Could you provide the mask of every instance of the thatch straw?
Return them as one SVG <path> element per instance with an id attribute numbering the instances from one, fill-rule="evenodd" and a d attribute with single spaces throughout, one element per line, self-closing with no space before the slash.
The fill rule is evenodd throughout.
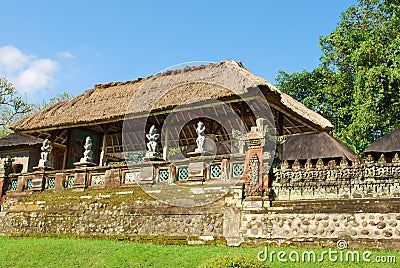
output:
<path id="1" fill-rule="evenodd" d="M 33 138 L 19 135 L 16 133 L 11 133 L 5 137 L 0 139 L 0 148 L 3 149 L 19 146 L 31 146 L 35 145 L 42 144 L 43 140 L 37 138 Z"/>
<path id="2" fill-rule="evenodd" d="M 313 160 L 321 158 L 322 159 L 329 159 L 340 158 L 344 157 L 351 161 L 358 157 L 358 156 L 343 143 L 326 132 L 315 134 L 311 134 L 297 135 L 288 137 L 286 141 L 284 146 L 283 157 L 284 160 L 304 160 L 311 159 Z"/>
<path id="3" fill-rule="evenodd" d="M 364 153 L 383 153 L 400 152 L 400 129 L 397 129 L 386 135 L 376 140 L 366 149 L 365 149 Z"/>
<path id="4" fill-rule="evenodd" d="M 21 132 L 58 127 L 67 128 L 83 124 L 91 125 L 109 122 L 123 119 L 127 112 L 131 114 L 138 114 L 150 111 L 161 110 L 184 103 L 192 103 L 204 98 L 221 99 L 236 95 L 249 93 L 251 88 L 258 86 L 263 89 L 263 94 L 275 99 L 273 100 L 299 117 L 312 123 L 317 130 L 324 131 L 331 129 L 332 125 L 329 121 L 280 91 L 267 81 L 251 73 L 240 64 L 231 60 L 218 63 L 196 67 L 191 67 L 180 70 L 169 71 L 142 79 L 124 82 L 117 82 L 99 85 L 70 100 L 53 105 L 33 115 L 20 120 L 11 126 L 14 131 Z M 132 105 L 128 107 L 132 99 Z"/>

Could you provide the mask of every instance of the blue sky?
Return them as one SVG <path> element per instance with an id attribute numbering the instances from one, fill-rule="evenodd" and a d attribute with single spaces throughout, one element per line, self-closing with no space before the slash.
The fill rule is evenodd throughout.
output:
<path id="1" fill-rule="evenodd" d="M 258 1 L 173 1 L 73 1 L 12 0 L 1 3 L 2 12 L 0 36 L 0 75 L 13 82 L 20 93 L 26 94 L 32 102 L 41 102 L 59 93 L 66 92 L 77 95 L 99 83 L 133 80 L 139 77 L 146 77 L 173 65 L 191 61 L 210 61 L 214 62 L 230 59 L 242 61 L 245 67 L 254 73 L 274 83 L 279 69 L 291 72 L 306 69 L 310 70 L 318 65 L 321 53 L 318 43 L 319 37 L 329 34 L 336 26 L 340 19 L 340 14 L 350 6 L 357 4 L 357 0 L 292 0 L 274 1 L 270 0 Z"/>

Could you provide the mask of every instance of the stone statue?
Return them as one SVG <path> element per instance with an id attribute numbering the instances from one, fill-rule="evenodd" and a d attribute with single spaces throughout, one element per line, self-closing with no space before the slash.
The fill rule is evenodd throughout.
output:
<path id="1" fill-rule="evenodd" d="M 203 152 L 204 150 L 205 141 L 206 137 L 205 130 L 205 126 L 203 122 L 199 120 L 198 125 L 196 129 L 196 133 L 198 134 L 197 140 L 196 138 L 197 147 L 195 150 L 195 152 Z"/>
<path id="2" fill-rule="evenodd" d="M 244 137 L 245 136 L 241 131 L 233 129 L 232 132 L 232 147 L 236 148 L 237 149 L 239 154 L 244 154 L 244 144 L 245 146 Z"/>
<path id="3" fill-rule="evenodd" d="M 87 136 L 85 142 L 84 146 L 85 152 L 84 150 L 83 156 L 80 160 L 80 163 L 89 163 L 93 161 L 93 156 L 92 145 L 93 147 L 92 141 L 90 137 L 91 136 Z"/>
<path id="4" fill-rule="evenodd" d="M 153 125 L 150 129 L 148 134 L 146 134 L 146 138 L 150 141 L 147 144 L 148 152 L 147 150 L 146 156 L 157 156 L 158 154 L 157 149 L 158 151 L 158 145 L 157 140 L 159 139 L 159 135 L 157 132 L 157 128 L 156 130 L 155 125 Z"/>
<path id="5" fill-rule="evenodd" d="M 249 169 L 248 173 L 249 185 L 252 187 L 258 186 L 259 184 L 260 163 L 258 156 L 255 153 L 250 159 L 249 164 Z"/>
<path id="6" fill-rule="evenodd" d="M 9 156 L 8 155 L 3 164 L 3 172 L 4 176 L 8 176 L 9 174 L 13 173 L 12 164 L 14 160 L 15 159 L 13 159 Z"/>
<path id="7" fill-rule="evenodd" d="M 43 142 L 41 149 L 41 158 L 38 165 L 40 167 L 49 167 L 50 165 L 50 155 L 53 148 L 51 145 L 49 140 L 47 139 L 46 138 Z"/>

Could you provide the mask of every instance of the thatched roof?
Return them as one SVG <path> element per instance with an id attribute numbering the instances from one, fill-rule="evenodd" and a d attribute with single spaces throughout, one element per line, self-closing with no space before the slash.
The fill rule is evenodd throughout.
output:
<path id="1" fill-rule="evenodd" d="M 31 133 L 37 130 L 45 131 L 49 130 L 94 125 L 122 120 L 125 116 L 131 101 L 134 97 L 134 105 L 130 107 L 129 113 L 136 115 L 150 111 L 162 111 L 183 103 L 193 103 L 203 99 L 221 99 L 242 95 L 250 94 L 253 87 L 259 87 L 268 98 L 269 104 L 277 106 L 288 114 L 293 114 L 300 118 L 316 131 L 329 131 L 333 125 L 326 119 L 280 91 L 267 81 L 251 73 L 239 63 L 230 60 L 205 66 L 191 67 L 180 70 L 170 71 L 145 78 L 124 82 L 117 82 L 99 85 L 70 100 L 55 104 L 33 115 L 20 120 L 11 126 L 15 132 Z M 224 85 L 219 87 L 215 85 Z"/>
<path id="2" fill-rule="evenodd" d="M 287 137 L 287 139 L 284 146 L 283 157 L 284 160 L 295 160 L 320 159 L 327 159 L 340 158 L 344 157 L 351 161 L 352 161 L 358 156 L 343 143 L 326 132 L 315 134 L 309 134 L 299 135 Z"/>
<path id="3" fill-rule="evenodd" d="M 28 137 L 19 135 L 15 133 L 12 133 L 7 136 L 3 138 L 0 139 L 0 149 L 5 149 L 18 146 L 32 146 L 42 144 L 43 140 L 36 138 Z"/>
<path id="4" fill-rule="evenodd" d="M 367 153 L 383 153 L 400 152 L 400 129 L 397 129 L 386 135 L 374 141 L 364 152 Z"/>

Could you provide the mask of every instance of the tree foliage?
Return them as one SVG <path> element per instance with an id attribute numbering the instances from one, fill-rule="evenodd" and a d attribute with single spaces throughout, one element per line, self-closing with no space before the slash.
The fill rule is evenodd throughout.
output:
<path id="1" fill-rule="evenodd" d="M 0 137 L 3 137 L 7 135 L 9 131 L 8 128 L 11 123 L 20 118 L 28 113 L 33 109 L 32 105 L 28 104 L 22 97 L 18 95 L 13 85 L 9 82 L 4 77 L 0 77 Z"/>
<path id="2" fill-rule="evenodd" d="M 336 29 L 327 36 L 320 38 L 320 45 L 322 52 L 319 66 L 311 71 L 297 72 L 290 74 L 280 70 L 277 78 L 278 86 L 283 91 L 296 98 L 312 109 L 320 113 L 331 121 L 335 127 L 333 134 L 352 147 L 362 151 L 375 139 L 400 127 L 400 93 L 399 89 L 400 79 L 400 2 L 396 0 L 359 0 L 358 5 L 350 7 L 347 11 L 343 12 Z"/>
<path id="3" fill-rule="evenodd" d="M 39 111 L 47 107 L 59 102 L 69 100 L 73 96 L 65 92 L 57 95 L 51 98 L 47 102 L 43 101 L 42 105 L 29 103 L 20 96 L 17 93 L 14 86 L 3 77 L 0 77 L 0 138 L 5 136 L 11 132 L 9 128 L 10 124 L 23 117 L 30 115 Z"/>

